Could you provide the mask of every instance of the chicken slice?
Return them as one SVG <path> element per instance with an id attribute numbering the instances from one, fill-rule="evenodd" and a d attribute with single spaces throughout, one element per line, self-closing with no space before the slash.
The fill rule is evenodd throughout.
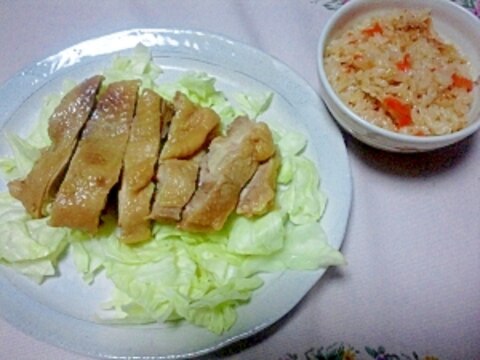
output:
<path id="1" fill-rule="evenodd" d="M 265 162 L 259 165 L 255 173 L 250 181 L 243 189 L 240 194 L 239 201 L 235 213 L 249 217 L 262 215 L 271 210 L 274 205 L 275 201 L 277 178 L 280 160 L 277 154 Z"/>
<path id="2" fill-rule="evenodd" d="M 99 224 L 99 217 L 106 204 L 107 197 L 111 189 L 118 181 L 136 102 L 139 83 L 135 81 L 119 81 L 109 85 L 105 91 L 101 93 L 95 110 L 86 125 L 63 182 L 52 206 L 50 225 L 57 227 L 67 227 L 83 230 L 93 234 L 97 232 Z"/>
<path id="3" fill-rule="evenodd" d="M 157 173 L 157 190 L 155 195 L 155 199 L 150 217 L 158 221 L 175 222 L 180 220 L 182 211 L 185 206 L 191 198 L 196 189 L 196 185 L 198 174 L 201 154 L 192 159 L 171 159 L 160 161 Z"/>
<path id="4" fill-rule="evenodd" d="M 274 155 L 275 149 L 271 132 L 265 123 L 256 123 L 245 117 L 237 117 L 229 128 L 226 135 L 214 139 L 210 145 L 209 150 L 201 166 L 198 188 L 182 214 L 182 219 L 178 226 L 183 230 L 206 232 L 220 230 L 230 214 L 236 207 L 241 190 L 254 174 L 260 162 L 264 162 Z"/>
<path id="5" fill-rule="evenodd" d="M 162 121 L 161 141 L 165 141 L 168 135 L 168 129 L 169 131 L 171 121 L 175 113 L 175 110 L 173 104 L 167 101 L 162 101 L 161 104 L 161 113 L 163 118 Z"/>
<path id="6" fill-rule="evenodd" d="M 184 94 L 177 92 L 174 99 L 174 104 L 176 112 L 171 122 L 167 140 L 162 150 L 160 160 L 173 159 L 181 159 L 188 158 L 195 154 L 205 146 L 214 133 L 215 134 L 220 122 L 220 118 L 213 110 L 208 108 L 198 107 L 191 102 Z"/>
<path id="7" fill-rule="evenodd" d="M 168 106 L 163 99 L 152 90 L 147 89 L 142 92 L 138 99 L 135 116 L 133 120 L 123 162 L 123 168 L 121 184 L 118 200 L 119 225 L 121 229 L 121 240 L 125 243 L 134 243 L 146 240 L 151 237 L 151 226 L 149 218 L 152 197 L 154 189 L 153 179 L 155 174 L 155 166 L 158 158 L 162 128 L 165 117 L 169 115 Z"/>
<path id="8" fill-rule="evenodd" d="M 8 185 L 11 195 L 21 201 L 27 212 L 34 218 L 46 217 L 45 206 L 54 195 L 64 174 L 76 145 L 80 132 L 91 113 L 94 106 L 97 93 L 103 78 L 102 76 L 94 76 L 82 82 L 65 95 L 49 119 L 48 131 L 51 141 L 51 145 L 43 151 L 40 157 L 35 163 L 29 174 L 23 179 L 12 180 Z"/>

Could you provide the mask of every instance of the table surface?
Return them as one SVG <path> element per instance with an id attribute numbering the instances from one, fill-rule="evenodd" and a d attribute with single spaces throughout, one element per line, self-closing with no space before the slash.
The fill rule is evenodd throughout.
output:
<path id="1" fill-rule="evenodd" d="M 294 310 L 278 323 L 257 335 L 213 354 L 209 358 L 236 359 L 325 359 L 329 353 L 340 350 L 338 359 L 402 358 L 407 359 L 480 359 L 480 221 L 480 133 L 444 151 L 415 155 L 392 154 L 369 148 L 343 133 L 352 169 L 354 195 L 349 224 L 342 251 L 349 264 L 341 268 L 331 268 Z M 217 33 L 256 47 L 284 62 L 308 82 L 315 90 L 319 89 L 316 66 L 316 45 L 325 22 L 345 0 L 281 0 L 123 1 L 117 0 L 85 1 L 68 0 L 60 1 L 0 1 L 0 38 L 1 50 L 0 83 L 4 82 L 26 66 L 81 41 L 118 31 L 136 28 L 182 28 Z M 86 357 L 41 342 L 24 334 L 0 319 L 0 359 L 57 359 L 80 360 Z M 476 1 L 456 1 L 468 6 L 480 6 Z"/>

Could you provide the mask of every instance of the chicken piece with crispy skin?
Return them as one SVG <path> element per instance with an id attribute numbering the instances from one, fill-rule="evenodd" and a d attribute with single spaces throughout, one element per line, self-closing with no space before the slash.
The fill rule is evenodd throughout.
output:
<path id="1" fill-rule="evenodd" d="M 249 217 L 262 215 L 269 211 L 273 208 L 275 202 L 277 178 L 280 160 L 277 154 L 265 162 L 259 165 L 254 175 L 247 185 L 242 189 L 237 206 L 236 211 L 237 214 Z"/>
<path id="2" fill-rule="evenodd" d="M 94 106 L 97 92 L 104 77 L 97 75 L 82 82 L 65 95 L 49 119 L 48 132 L 52 144 L 42 152 L 40 157 L 35 163 L 32 169 L 25 179 L 19 179 L 9 182 L 8 187 L 11 195 L 21 201 L 28 213 L 36 219 L 46 215 L 45 206 L 54 195 L 64 174 L 77 143 L 79 134 L 90 115 Z"/>
<path id="3" fill-rule="evenodd" d="M 118 222 L 121 229 L 121 240 L 125 243 L 134 243 L 147 240 L 151 237 L 151 224 L 149 218 L 152 197 L 154 189 L 153 179 L 155 174 L 155 166 L 158 158 L 162 128 L 164 123 L 169 121 L 170 111 L 168 103 L 152 90 L 147 89 L 142 92 L 137 101 L 136 114 L 133 120 L 123 162 L 121 185 L 118 196 Z"/>
<path id="4" fill-rule="evenodd" d="M 157 189 L 155 199 L 150 217 L 158 221 L 167 222 L 176 222 L 180 220 L 182 211 L 184 207 L 191 198 L 196 189 L 200 158 L 204 154 L 202 153 L 191 159 L 169 159 L 160 161 L 157 173 Z"/>
<path id="5" fill-rule="evenodd" d="M 230 126 L 225 136 L 215 138 L 210 145 L 209 150 L 202 163 L 199 178 L 199 185 L 197 190 L 183 212 L 179 227 L 184 230 L 205 232 L 221 230 L 231 212 L 235 210 L 241 190 L 254 174 L 260 163 L 264 162 L 274 155 L 275 149 L 271 132 L 266 123 L 254 122 L 245 117 L 237 117 Z"/>
<path id="6" fill-rule="evenodd" d="M 130 127 L 135 108 L 139 81 L 119 81 L 109 85 L 105 91 L 100 94 L 96 108 L 86 125 L 63 182 L 60 187 L 52 207 L 50 225 L 57 227 L 66 227 L 83 230 L 93 234 L 97 232 L 101 213 L 105 206 L 108 194 L 113 186 L 118 182 L 125 150 L 129 135 Z"/>
<path id="7" fill-rule="evenodd" d="M 173 101 L 176 112 L 171 122 L 167 140 L 162 150 L 160 157 L 161 160 L 172 159 L 185 159 L 194 155 L 207 144 L 210 138 L 215 135 L 220 123 L 220 117 L 211 109 L 197 106 L 190 101 L 184 94 L 177 92 Z"/>

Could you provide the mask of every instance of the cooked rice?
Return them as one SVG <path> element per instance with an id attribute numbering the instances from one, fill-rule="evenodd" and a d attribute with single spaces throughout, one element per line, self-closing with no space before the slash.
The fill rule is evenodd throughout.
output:
<path id="1" fill-rule="evenodd" d="M 431 16 L 429 10 L 411 11 L 398 9 L 387 15 L 374 17 L 345 32 L 326 47 L 324 62 L 327 76 L 331 84 L 342 100 L 356 113 L 376 125 L 390 130 L 413 135 L 438 135 L 451 133 L 459 130 L 467 125 L 467 116 L 473 100 L 472 90 L 454 84 L 451 76 L 460 76 L 471 81 L 469 62 L 462 56 L 453 45 L 447 43 L 438 36 L 433 29 Z M 398 99 L 411 109 L 411 124 L 399 125 L 385 105 L 384 99 L 389 96 Z"/>

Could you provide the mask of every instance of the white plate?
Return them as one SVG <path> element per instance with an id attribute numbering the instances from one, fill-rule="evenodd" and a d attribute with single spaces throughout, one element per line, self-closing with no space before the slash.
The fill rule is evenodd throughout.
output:
<path id="1" fill-rule="evenodd" d="M 217 87 L 227 94 L 235 92 L 260 93 L 271 90 L 275 94 L 271 109 L 261 118 L 267 122 L 272 119 L 284 125 L 301 131 L 309 137 L 308 156 L 317 163 L 322 179 L 322 188 L 330 199 L 322 223 L 332 247 L 340 248 L 346 228 L 351 201 L 351 176 L 345 147 L 341 135 L 318 96 L 308 84 L 283 64 L 260 51 L 243 44 L 215 35 L 194 31 L 176 30 L 138 29 L 113 34 L 78 44 L 31 66 L 6 83 L 0 90 L 0 127 L 25 135 L 31 130 L 45 95 L 60 91 L 65 78 L 80 80 L 104 69 L 112 61 L 112 54 L 127 53 L 140 42 L 151 48 L 154 59 L 165 71 L 161 79 L 170 80 L 189 70 L 204 71 L 217 78 Z M 264 276 L 266 284 L 254 294 L 252 301 L 239 309 L 238 320 L 231 330 L 219 336 L 185 323 L 180 325 L 158 324 L 146 326 L 113 326 L 96 323 L 92 320 L 99 303 L 106 298 L 108 285 L 102 277 L 91 286 L 84 284 L 75 270 L 68 255 L 60 264 L 60 277 L 48 280 L 40 286 L 4 267 L 0 267 L 0 308 L 3 317 L 12 324 L 31 336 L 75 352 L 102 358 L 128 358 L 169 359 L 186 358 L 204 354 L 251 335 L 272 324 L 292 309 L 324 274 L 324 269 L 308 272 L 290 271 Z M 0 154 L 4 155 L 8 150 L 5 141 L 0 141 Z"/>

